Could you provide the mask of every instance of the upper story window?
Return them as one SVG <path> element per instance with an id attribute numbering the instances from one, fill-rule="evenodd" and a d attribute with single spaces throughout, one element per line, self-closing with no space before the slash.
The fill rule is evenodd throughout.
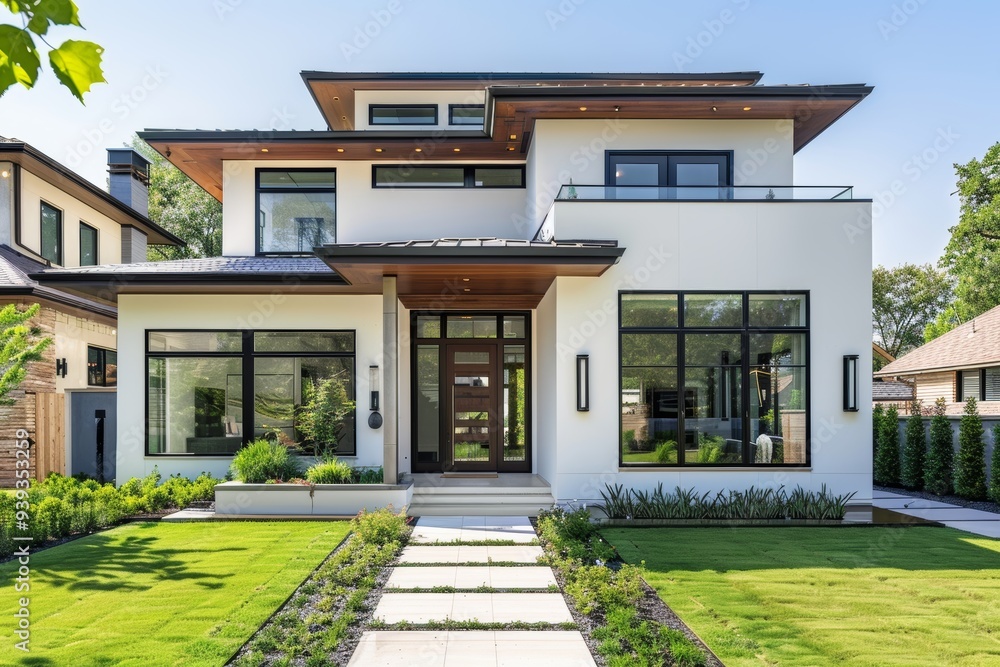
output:
<path id="1" fill-rule="evenodd" d="M 63 265 L 63 246 L 62 211 L 45 202 L 41 202 L 40 215 L 40 255 L 53 264 Z"/>
<path id="2" fill-rule="evenodd" d="M 607 156 L 606 184 L 614 186 L 625 186 L 618 189 L 616 199 L 725 199 L 732 184 L 732 151 L 713 152 L 695 151 L 646 151 L 628 152 L 608 151 Z"/>
<path id="3" fill-rule="evenodd" d="M 81 221 L 79 233 L 79 249 L 80 253 L 79 262 L 79 266 L 93 266 L 98 264 L 98 230 Z"/>
<path id="4" fill-rule="evenodd" d="M 482 126 L 484 123 L 485 105 L 451 104 L 449 107 L 449 125 L 465 125 Z"/>
<path id="5" fill-rule="evenodd" d="M 374 165 L 372 179 L 373 187 L 380 188 L 525 188 L 525 170 L 523 165 L 419 165 Z"/>
<path id="6" fill-rule="evenodd" d="M 401 104 L 396 105 L 372 104 L 369 108 L 369 125 L 438 125 L 438 105 L 423 105 Z"/>
<path id="7" fill-rule="evenodd" d="M 315 246 L 336 242 L 336 170 L 286 169 L 257 169 L 257 254 L 309 254 Z"/>

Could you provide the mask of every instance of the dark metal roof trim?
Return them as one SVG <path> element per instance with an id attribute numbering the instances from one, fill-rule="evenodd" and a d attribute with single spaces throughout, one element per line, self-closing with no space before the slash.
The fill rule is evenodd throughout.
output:
<path id="1" fill-rule="evenodd" d="M 758 71 L 727 72 L 717 73 L 593 73 L 485 72 L 339 72 L 302 70 L 299 75 L 306 82 L 311 80 L 322 81 L 369 81 L 374 80 L 397 81 L 481 81 L 488 82 L 494 79 L 523 79 L 599 81 L 615 79 L 626 80 L 675 80 L 680 81 L 713 79 L 718 80 L 751 81 L 755 83 L 764 75 Z"/>

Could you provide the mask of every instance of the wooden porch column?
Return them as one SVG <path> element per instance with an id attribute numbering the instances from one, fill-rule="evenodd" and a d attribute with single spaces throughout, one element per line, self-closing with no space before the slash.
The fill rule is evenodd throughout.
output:
<path id="1" fill-rule="evenodd" d="M 383 459 L 384 483 L 396 484 L 398 480 L 398 315 L 397 281 L 396 276 L 383 276 L 383 396 L 382 400 L 383 416 Z"/>

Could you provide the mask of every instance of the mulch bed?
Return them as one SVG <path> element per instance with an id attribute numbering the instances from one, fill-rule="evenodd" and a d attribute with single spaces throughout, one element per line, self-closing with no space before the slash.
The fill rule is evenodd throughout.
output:
<path id="1" fill-rule="evenodd" d="M 948 503 L 959 506 L 993 513 L 1000 514 L 1000 504 L 990 501 L 972 501 L 952 495 L 941 496 L 923 491 L 909 490 L 902 488 L 873 485 L 874 490 L 905 495 L 911 497 Z"/>

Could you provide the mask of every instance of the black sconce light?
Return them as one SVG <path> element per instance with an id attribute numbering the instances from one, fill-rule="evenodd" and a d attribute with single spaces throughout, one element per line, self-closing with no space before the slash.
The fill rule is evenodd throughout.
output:
<path id="1" fill-rule="evenodd" d="M 368 419 L 369 428 L 376 429 L 382 427 L 383 419 L 379 412 L 380 406 L 380 399 L 379 395 L 380 383 L 379 367 L 376 365 L 370 365 L 369 370 L 370 406 L 371 413 Z"/>
<path id="2" fill-rule="evenodd" d="M 65 378 L 68 372 L 68 366 L 66 358 L 56 358 L 56 376 L 59 377 Z"/>
<path id="3" fill-rule="evenodd" d="M 589 383 L 589 355 L 577 355 L 576 360 L 577 409 L 577 411 L 585 412 L 590 410 Z"/>
<path id="4" fill-rule="evenodd" d="M 858 373 L 859 355 L 844 355 L 843 360 L 843 386 L 844 392 L 843 411 L 848 412 L 855 412 L 859 411 L 858 387 Z"/>

